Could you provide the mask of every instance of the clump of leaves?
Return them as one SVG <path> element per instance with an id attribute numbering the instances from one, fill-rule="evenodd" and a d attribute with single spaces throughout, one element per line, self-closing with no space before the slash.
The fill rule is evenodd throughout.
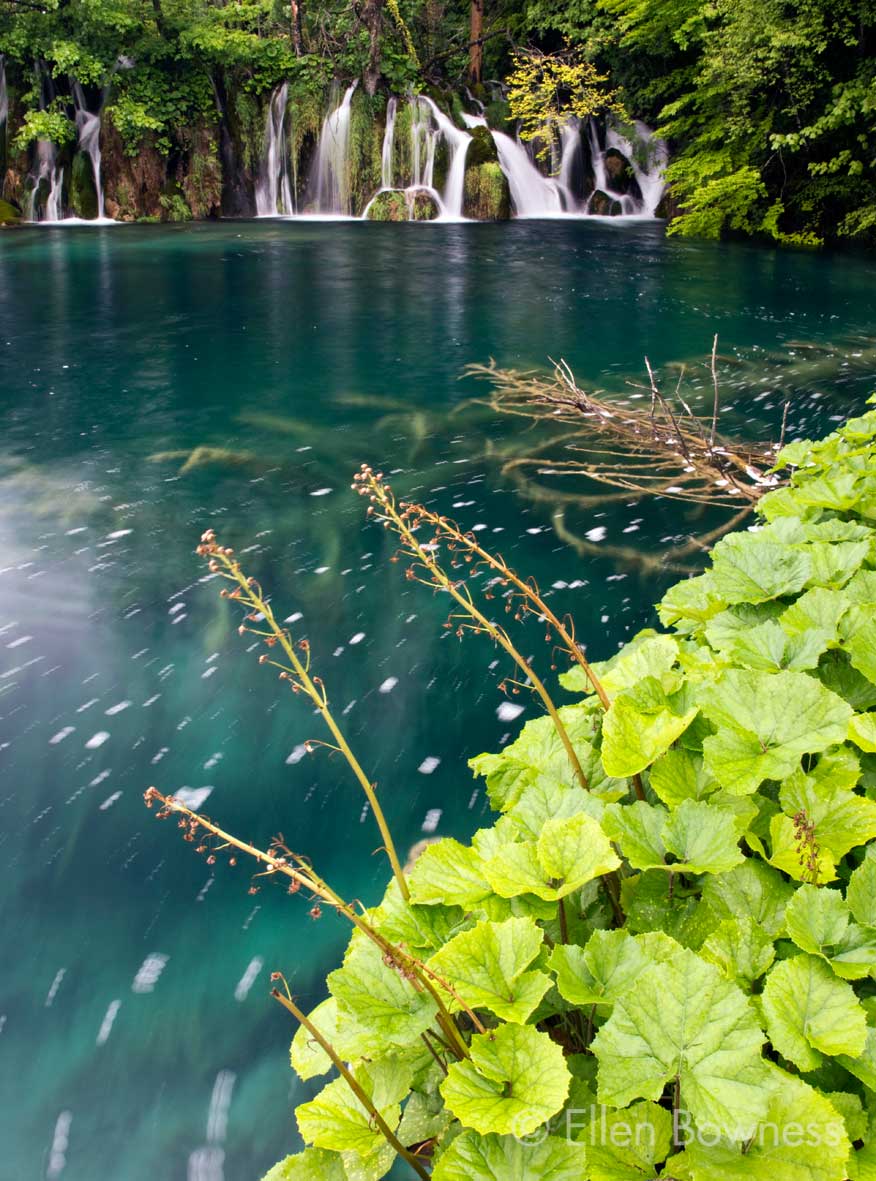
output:
<path id="1" fill-rule="evenodd" d="M 524 141 L 540 139 L 545 142 L 538 154 L 547 156 L 553 139 L 570 118 L 585 119 L 592 115 L 614 114 L 620 120 L 626 119 L 626 113 L 617 91 L 609 87 L 609 76 L 604 74 L 577 49 L 570 49 L 558 54 L 547 54 L 534 50 L 520 51 L 514 55 L 512 69 L 507 79 L 507 97 L 512 118 L 519 121 L 519 134 Z"/>
<path id="2" fill-rule="evenodd" d="M 518 615 L 538 614 L 572 665 L 559 679 L 575 701 L 528 723 L 504 751 L 471 759 L 499 818 L 465 843 L 446 838 L 426 848 L 402 883 L 396 877 L 379 904 L 361 914 L 329 893 L 305 860 L 282 855 L 281 874 L 295 873 L 356 927 L 343 964 L 328 977 L 328 998 L 305 1018 L 290 996 L 277 996 L 303 1023 L 290 1048 L 292 1066 L 303 1080 L 338 1072 L 296 1115 L 306 1148 L 271 1169 L 267 1181 L 344 1181 L 387 1176 L 395 1161 L 437 1181 L 629 1181 L 663 1178 L 667 1181 L 865 1181 L 876 1174 L 876 443 L 876 409 L 819 442 L 795 442 L 778 453 L 777 468 L 790 478 L 758 502 L 759 525 L 721 540 L 705 573 L 674 585 L 657 608 L 666 631 L 644 630 L 607 662 L 578 661 L 572 624 L 538 610 L 539 592 L 447 518 L 393 500 L 382 477 L 366 468 L 357 484 L 371 490 L 373 517 L 398 538 L 412 578 L 454 598 L 457 625 L 491 635 L 491 617 L 461 580 L 440 581 L 441 561 L 493 571 L 476 586 Z M 170 813 L 183 807 L 161 796 Z"/>

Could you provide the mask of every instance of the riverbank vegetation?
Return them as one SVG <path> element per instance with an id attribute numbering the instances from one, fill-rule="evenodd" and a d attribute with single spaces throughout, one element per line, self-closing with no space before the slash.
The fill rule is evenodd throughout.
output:
<path id="1" fill-rule="evenodd" d="M 263 850 L 241 841 L 175 798 L 150 787 L 146 797 L 208 861 L 255 859 L 252 893 L 275 883 L 305 898 L 314 918 L 339 916 L 355 928 L 343 964 L 327 978 L 328 999 L 304 1014 L 278 969 L 273 996 L 300 1024 L 291 1046 L 292 1066 L 304 1081 L 333 1076 L 295 1115 L 306 1148 L 272 1169 L 270 1181 L 339 1181 L 386 1176 L 396 1162 L 411 1175 L 443 1181 L 505 1181 L 510 1177 L 572 1181 L 662 1176 L 695 1181 L 731 1176 L 763 1181 L 863 1181 L 876 1169 L 872 1096 L 876 1088 L 876 779 L 876 409 L 819 442 L 793 442 L 776 457 L 777 485 L 757 502 L 758 524 L 720 540 L 704 573 L 672 586 L 658 607 L 662 630 L 643 630 L 609 660 L 591 665 L 571 620 L 557 618 L 532 581 L 521 577 L 462 527 L 422 506 L 397 502 L 384 476 L 363 466 L 354 483 L 407 578 L 447 597 L 451 630 L 486 635 L 504 653 L 509 694 L 532 694 L 545 708 L 503 751 L 470 760 L 498 817 L 468 842 L 440 838 L 402 869 L 373 784 L 338 731 L 308 645 L 276 620 L 268 595 L 210 530 L 198 548 L 242 612 L 241 635 L 258 640 L 264 663 L 320 713 L 368 799 L 392 874 L 383 901 L 370 909 L 339 896 L 302 851 L 280 836 Z M 527 623 L 543 629 L 549 655 L 539 672 L 515 636 Z M 559 665 L 569 704 L 562 704 L 551 666 Z"/>
<path id="2" fill-rule="evenodd" d="M 462 107 L 484 109 L 492 127 L 506 128 L 520 118 L 524 134 L 550 139 L 569 113 L 643 119 L 670 142 L 671 232 L 714 238 L 729 231 L 803 245 L 837 239 L 876 242 L 876 130 L 876 8 L 864 0 L 788 4 L 694 0 L 603 0 L 570 6 L 563 0 L 357 0 L 335 7 L 318 0 L 253 0 L 225 5 L 202 0 L 0 0 L 0 53 L 6 60 L 8 99 L 0 94 L 0 198 L 19 199 L 21 178 L 40 141 L 69 146 L 75 136 L 76 111 L 106 109 L 101 143 L 106 161 L 123 179 L 117 215 L 200 217 L 244 212 L 244 194 L 263 146 L 266 107 L 271 90 L 287 80 L 296 138 L 312 138 L 320 127 L 332 83 L 361 78 L 377 119 L 383 118 L 387 93 L 430 92 L 457 118 Z M 92 217 L 93 197 L 84 180 L 76 197 L 76 211 Z"/>

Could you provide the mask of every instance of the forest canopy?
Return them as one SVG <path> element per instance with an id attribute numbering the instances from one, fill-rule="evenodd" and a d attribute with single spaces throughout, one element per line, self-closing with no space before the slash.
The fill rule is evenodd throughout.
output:
<path id="1" fill-rule="evenodd" d="M 491 0 L 243 0 L 225 4 L 202 0 L 0 0 L 0 49 L 20 113 L 13 146 L 22 151 L 40 138 L 62 143 L 75 135 L 70 90 L 74 80 L 93 93 L 109 86 L 105 108 L 131 156 L 146 139 L 166 156 L 185 148 L 195 127 L 235 116 L 256 130 L 263 125 L 264 95 L 288 79 L 293 104 L 311 108 L 323 102 L 328 82 L 362 77 L 367 93 L 427 90 L 473 95 L 507 119 L 507 80 L 515 79 L 510 115 L 538 121 L 540 104 L 547 120 L 588 108 L 595 78 L 613 108 L 643 120 L 669 141 L 675 233 L 709 237 L 735 232 L 803 245 L 839 238 L 876 242 L 876 0 Z"/>

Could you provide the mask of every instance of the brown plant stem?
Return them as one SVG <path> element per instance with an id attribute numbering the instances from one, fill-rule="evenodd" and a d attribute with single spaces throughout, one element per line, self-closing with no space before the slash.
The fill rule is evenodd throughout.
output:
<path id="1" fill-rule="evenodd" d="M 331 733 L 338 749 L 344 756 L 366 797 L 373 812 L 400 891 L 405 901 L 409 901 L 409 889 L 392 837 L 373 784 L 366 775 L 348 744 L 329 707 L 325 688 L 320 678 L 310 676 L 308 667 L 298 654 L 288 632 L 278 624 L 269 603 L 265 599 L 257 582 L 245 574 L 229 548 L 216 545 L 214 536 L 209 530 L 203 537 L 198 551 L 211 558 L 210 567 L 238 584 L 238 590 L 227 597 L 234 598 L 256 614 L 264 617 L 270 644 L 279 644 L 291 666 L 289 670 L 281 669 L 285 679 L 291 679 L 293 691 L 303 691 L 310 699 Z"/>
<path id="2" fill-rule="evenodd" d="M 354 488 L 372 499 L 372 508 L 377 507 L 377 518 L 399 535 L 408 553 L 429 572 L 431 579 L 426 584 L 446 591 L 475 623 L 473 630 L 487 632 L 514 661 L 525 675 L 544 704 L 581 786 L 586 788 L 588 782 L 568 733 L 546 688 L 530 664 L 517 649 L 504 629 L 491 621 L 477 608 L 469 593 L 463 593 L 458 584 L 447 575 L 431 554 L 418 541 L 407 522 L 404 509 L 400 514 L 397 508 L 390 488 L 364 464 Z"/>
<path id="3" fill-rule="evenodd" d="M 329 1057 L 354 1094 L 387 1141 L 394 1149 L 414 1170 L 423 1181 L 429 1181 L 430 1175 L 416 1157 L 397 1138 L 371 1099 L 328 1041 L 289 997 L 283 995 L 278 989 L 274 988 L 271 995 L 298 1020 Z"/>

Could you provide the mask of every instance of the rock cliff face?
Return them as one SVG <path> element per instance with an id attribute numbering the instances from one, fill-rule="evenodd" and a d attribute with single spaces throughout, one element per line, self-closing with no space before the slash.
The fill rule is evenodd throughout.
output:
<path id="1" fill-rule="evenodd" d="M 111 89 L 85 110 L 81 90 L 70 95 L 70 121 L 86 116 L 99 130 L 90 143 L 71 134 L 65 143 L 36 142 L 22 148 L 16 139 L 25 119 L 19 98 L 23 80 L 7 78 L 6 112 L 0 130 L 0 224 L 67 218 L 95 219 L 101 210 L 115 221 L 168 221 L 264 215 L 336 214 L 388 221 L 463 217 L 480 220 L 503 220 L 515 215 L 655 213 L 644 208 L 640 162 L 634 165 L 616 146 L 627 141 L 590 127 L 568 126 L 554 155 L 555 175 L 508 132 L 507 108 L 494 102 L 484 115 L 466 113 L 460 96 L 432 94 L 402 99 L 354 85 L 295 95 L 289 83 L 258 96 L 225 93 L 219 80 L 215 85 L 215 117 L 176 131 L 171 140 L 148 131 L 132 144 L 115 123 Z"/>

